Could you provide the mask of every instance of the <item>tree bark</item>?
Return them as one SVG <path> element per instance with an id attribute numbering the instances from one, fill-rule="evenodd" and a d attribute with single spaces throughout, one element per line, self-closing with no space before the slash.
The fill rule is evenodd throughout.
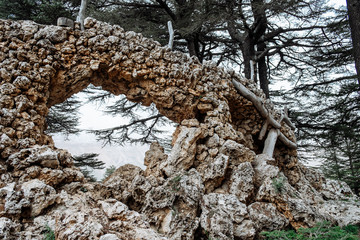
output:
<path id="1" fill-rule="evenodd" d="M 244 74 L 245 78 L 250 79 L 251 79 L 251 60 L 254 60 L 255 51 L 254 50 L 254 44 L 249 32 L 248 32 L 241 45 L 242 46 L 241 49 L 243 57 L 244 63 Z M 257 82 L 256 76 L 255 78 L 254 76 L 254 81 Z"/>
<path id="2" fill-rule="evenodd" d="M 201 63 L 203 60 L 203 56 L 201 56 L 200 52 L 199 39 L 197 34 L 196 33 L 186 38 L 188 51 L 189 51 L 190 56 L 196 56 Z"/>
<path id="3" fill-rule="evenodd" d="M 80 22 L 81 26 L 81 30 L 84 30 L 84 25 L 85 13 L 88 2 L 88 0 L 82 0 L 81 3 L 81 4 L 78 17 L 77 16 L 77 21 Z"/>
<path id="4" fill-rule="evenodd" d="M 269 132 L 264 144 L 263 154 L 267 154 L 268 156 L 272 158 L 275 147 L 276 142 L 279 135 L 279 130 L 275 129 L 271 129 Z"/>
<path id="5" fill-rule="evenodd" d="M 355 61 L 355 65 L 357 73 L 358 83 L 360 87 L 360 0 L 347 0 L 347 7 L 348 11 L 349 23 L 351 29 L 351 33 L 353 45 L 353 53 Z"/>
<path id="6" fill-rule="evenodd" d="M 169 38 L 169 40 L 168 46 L 171 50 L 173 47 L 174 35 L 174 31 L 172 26 L 172 22 L 170 21 L 168 21 Z"/>
<path id="7" fill-rule="evenodd" d="M 266 9 L 264 0 L 252 0 L 251 3 L 252 10 L 254 17 L 254 23 L 252 27 L 253 31 L 253 36 L 254 40 L 253 40 L 257 47 L 257 51 L 254 55 L 254 58 L 257 60 L 257 64 L 260 87 L 264 92 L 267 98 L 269 98 L 269 83 L 267 75 L 267 66 L 265 56 L 258 59 L 256 59 L 256 55 L 260 54 L 265 51 L 266 46 L 263 40 L 267 27 L 267 19 L 265 9 Z"/>
<path id="8" fill-rule="evenodd" d="M 260 87 L 264 92 L 266 96 L 266 98 L 269 98 L 269 82 L 267 74 L 267 67 L 266 60 L 265 56 L 258 59 L 258 73 L 259 77 Z M 263 52 L 265 49 L 265 43 L 262 42 L 257 45 L 258 46 L 258 50 L 259 52 Z"/>

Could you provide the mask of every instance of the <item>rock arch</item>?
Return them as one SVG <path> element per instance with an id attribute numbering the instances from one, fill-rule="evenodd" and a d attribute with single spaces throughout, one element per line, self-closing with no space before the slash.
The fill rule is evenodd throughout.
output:
<path id="1" fill-rule="evenodd" d="M 289 224 L 295 228 L 312 225 L 324 216 L 320 210 L 325 207 L 319 203 L 327 190 L 328 198 L 337 199 L 334 188 L 326 187 L 326 181 L 321 174 L 308 170 L 297 162 L 296 150 L 285 141 L 295 142 L 294 134 L 289 126 L 280 120 L 287 118 L 264 98 L 264 94 L 251 82 L 230 71 L 219 68 L 209 61 L 201 65 L 197 60 L 178 52 L 173 52 L 154 41 L 134 32 L 125 32 L 120 26 L 114 26 L 89 18 L 85 20 L 85 31 L 69 28 L 39 25 L 28 21 L 17 22 L 0 20 L 0 76 L 1 80 L 0 95 L 0 157 L 0 221 L 9 227 L 0 229 L 0 235 L 10 238 L 41 233 L 41 224 L 49 220 L 59 239 L 77 238 L 102 239 L 106 237 L 132 239 L 143 236 L 153 239 L 193 239 L 210 232 L 211 236 L 222 239 L 245 238 L 254 238 L 258 232 L 271 225 L 269 230 L 285 228 Z M 155 103 L 161 114 L 180 124 L 173 136 L 173 151 L 167 156 L 158 144 L 154 143 L 144 159 L 148 169 L 144 171 L 129 165 L 122 167 L 112 176 L 103 183 L 89 184 L 72 164 L 71 157 L 65 150 L 55 149 L 51 138 L 45 134 L 45 117 L 49 108 L 87 87 L 91 83 L 115 94 L 125 94 L 129 100 L 148 105 Z M 272 128 L 279 138 L 276 146 L 274 159 L 261 153 L 265 140 L 255 140 Z M 264 212 L 272 213 L 265 219 L 257 219 Z M 273 183 L 279 179 L 283 182 L 278 190 Z M 319 204 L 317 209 L 310 208 L 311 204 Z M 20 229 L 16 237 L 13 229 Z M 346 186 L 342 191 L 351 192 Z M 121 230 L 121 226 L 126 226 L 127 231 Z"/>

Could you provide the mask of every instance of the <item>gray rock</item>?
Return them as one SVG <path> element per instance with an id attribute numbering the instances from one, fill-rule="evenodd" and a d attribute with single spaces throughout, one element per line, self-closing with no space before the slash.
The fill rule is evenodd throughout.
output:
<path id="1" fill-rule="evenodd" d="M 322 194 L 325 199 L 332 200 L 352 199 L 357 199 L 356 195 L 352 192 L 350 188 L 345 182 L 336 180 L 328 179 L 326 179 L 322 186 L 321 194 Z"/>
<path id="2" fill-rule="evenodd" d="M 250 162 L 244 162 L 246 163 L 241 163 L 238 167 L 234 168 L 232 174 L 230 178 L 230 184 L 229 193 L 230 193 L 236 196 L 241 202 L 246 203 L 246 201 L 251 199 L 249 198 L 254 195 L 254 181 L 255 173 L 252 166 Z"/>
<path id="3" fill-rule="evenodd" d="M 234 226 L 240 225 L 248 216 L 247 208 L 246 205 L 240 202 L 235 195 L 210 193 L 211 194 L 204 195 L 201 204 L 202 214 L 201 212 L 200 221 L 201 227 L 207 232 L 209 233 L 209 237 L 216 239 L 234 239 Z M 252 228 L 252 224 L 245 224 L 251 228 Z M 238 228 L 236 232 L 239 232 Z"/>
<path id="4" fill-rule="evenodd" d="M 101 236 L 99 240 L 121 240 L 114 234 L 104 234 L 106 235 Z"/>
<path id="5" fill-rule="evenodd" d="M 55 202 L 58 197 L 54 188 L 37 179 L 33 179 L 33 180 L 26 182 L 22 184 L 21 189 L 23 192 L 25 199 L 29 199 L 31 203 L 31 211 L 30 216 L 33 217 L 37 216 L 45 209 L 55 203 Z"/>
<path id="6" fill-rule="evenodd" d="M 10 219 L 5 217 L 1 217 L 0 220 L 0 239 L 9 240 L 14 240 L 19 239 L 18 233 L 21 227 L 20 224 L 17 224 Z"/>
<path id="7" fill-rule="evenodd" d="M 66 27 L 74 28 L 74 21 L 68 18 L 63 17 L 59 17 L 57 20 L 57 26 Z"/>
<path id="8" fill-rule="evenodd" d="M 180 132 L 170 153 L 168 157 L 167 164 L 164 170 L 167 176 L 171 176 L 178 172 L 180 172 L 183 170 L 188 170 L 193 164 L 195 158 L 196 150 L 196 141 L 200 138 L 202 133 L 201 128 L 189 128 L 184 126 L 180 126 Z"/>
<path id="9" fill-rule="evenodd" d="M 57 43 L 64 42 L 67 38 L 67 31 L 61 27 L 59 26 L 46 26 L 38 31 L 34 36 L 34 37 L 36 40 L 43 39 L 47 39 L 51 41 L 53 43 Z"/>
<path id="10" fill-rule="evenodd" d="M 248 206 L 248 210 L 250 217 L 250 218 L 254 223 L 256 227 L 258 232 L 264 231 L 268 231 L 279 230 L 284 229 L 289 223 L 285 216 L 280 213 L 276 208 L 276 206 L 272 203 L 258 202 L 256 202 Z"/>
<path id="11" fill-rule="evenodd" d="M 338 226 L 355 225 L 359 225 L 360 223 L 360 205 L 359 201 L 355 201 L 344 199 L 345 200 L 323 202 L 322 204 L 317 205 L 317 210 L 318 208 L 319 213 L 325 216 L 329 215 L 333 219 L 340 225 Z"/>
<path id="12" fill-rule="evenodd" d="M 229 156 L 230 164 L 237 166 L 241 163 L 246 162 L 251 162 L 255 159 L 255 155 L 256 156 L 254 152 L 243 145 L 232 140 L 228 140 L 220 147 L 219 152 L 228 156 Z"/>

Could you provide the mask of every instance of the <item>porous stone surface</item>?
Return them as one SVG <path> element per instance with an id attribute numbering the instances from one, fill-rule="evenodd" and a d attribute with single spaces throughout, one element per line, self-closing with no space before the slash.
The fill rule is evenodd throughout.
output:
<path id="1" fill-rule="evenodd" d="M 232 70 L 221 69 L 211 62 L 199 63 L 197 59 L 161 46 L 159 43 L 134 32 L 126 32 L 119 26 L 114 26 L 87 17 L 82 32 L 75 23 L 75 28 L 40 25 L 30 21 L 0 21 L 0 239 L 43 239 L 43 233 L 50 227 L 58 239 L 98 239 L 105 240 L 128 239 L 257 239 L 261 231 L 290 228 L 311 227 L 319 221 L 328 220 L 341 225 L 360 224 L 358 199 L 346 184 L 324 178 L 322 174 L 298 163 L 296 151 L 277 141 L 273 158 L 261 153 L 265 140 L 257 140 L 265 120 L 257 111 L 254 104 L 238 93 L 232 84 L 232 80 L 238 81 L 257 96 L 274 119 L 280 120 L 281 114 L 256 86 L 254 82 L 241 77 Z M 45 133 L 46 125 L 45 119 L 50 107 L 65 100 L 90 84 L 100 86 L 114 95 L 125 94 L 130 101 L 139 102 L 146 106 L 154 103 L 162 115 L 179 124 L 173 136 L 172 149 L 168 155 L 158 143 L 152 143 L 145 157 L 145 171 L 130 164 L 122 166 L 102 182 L 88 183 L 81 172 L 73 166 L 71 155 L 65 150 L 55 148 L 52 138 Z M 279 131 L 291 141 L 296 142 L 294 132 L 283 122 Z"/>

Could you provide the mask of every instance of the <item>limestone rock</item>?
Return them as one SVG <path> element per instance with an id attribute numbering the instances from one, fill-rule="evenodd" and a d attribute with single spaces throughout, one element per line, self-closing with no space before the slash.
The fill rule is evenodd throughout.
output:
<path id="1" fill-rule="evenodd" d="M 35 35 L 34 38 L 38 40 L 39 39 L 47 39 L 54 43 L 59 43 L 65 41 L 67 38 L 67 31 L 65 31 L 62 27 L 56 26 L 46 26 L 38 31 Z"/>
<path id="2" fill-rule="evenodd" d="M 159 179 L 164 177 L 162 166 L 167 163 L 166 162 L 168 157 L 164 152 L 164 148 L 160 146 L 160 144 L 156 142 L 155 142 L 150 145 L 150 149 L 145 153 L 144 165 L 147 167 L 144 173 L 145 176 L 149 176 L 151 175 Z"/>
<path id="3" fill-rule="evenodd" d="M 183 126 L 180 127 L 180 132 L 174 145 L 168 157 L 167 165 L 164 169 L 167 176 L 171 176 L 177 172 L 188 169 L 192 166 L 195 159 L 196 149 L 196 142 L 201 136 L 202 132 L 200 128 L 190 128 Z"/>
<path id="4" fill-rule="evenodd" d="M 223 181 L 225 177 L 226 171 L 229 165 L 229 157 L 223 154 L 218 154 L 215 158 L 211 158 L 210 156 L 207 157 L 204 162 L 200 164 L 197 168 L 197 170 L 201 175 L 205 185 L 207 192 L 209 192 L 213 191 L 216 187 L 220 186 Z"/>
<path id="5" fill-rule="evenodd" d="M 202 228 L 208 233 L 210 238 L 227 239 L 234 239 L 234 237 L 241 237 L 234 234 L 241 233 L 241 231 L 234 231 L 238 226 L 242 224 L 244 220 L 248 218 L 248 213 L 246 205 L 242 203 L 238 200 L 236 196 L 232 195 L 209 193 L 211 194 L 204 195 L 201 205 L 202 213 L 201 212 L 200 223 Z M 240 230 L 247 232 L 252 232 L 254 235 L 248 237 L 252 237 L 256 234 L 253 229 L 253 225 L 248 221 L 245 225 L 251 229 L 244 228 Z"/>
<path id="6" fill-rule="evenodd" d="M 329 215 L 332 219 L 336 221 L 339 226 L 354 225 L 359 225 L 360 223 L 360 204 L 357 200 L 357 202 L 345 199 L 341 201 L 328 201 L 318 205 L 318 209 L 319 213 L 325 216 Z"/>
<path id="7" fill-rule="evenodd" d="M 229 193 L 235 195 L 241 202 L 245 203 L 251 199 L 252 196 L 253 198 L 255 188 L 254 183 L 255 173 L 252 166 L 250 162 L 245 162 L 240 164 L 240 165 L 233 169 L 232 174 L 230 178 L 229 189 Z"/>
<path id="8" fill-rule="evenodd" d="M 248 206 L 248 210 L 250 218 L 255 224 L 257 228 L 258 232 L 264 231 L 268 231 L 279 230 L 284 229 L 289 223 L 288 219 L 277 210 L 275 205 L 271 203 L 259 202 L 255 202 Z"/>
<path id="9" fill-rule="evenodd" d="M 124 204 L 114 199 L 108 199 L 105 201 L 101 201 L 99 202 L 103 211 L 105 212 L 106 216 L 110 219 L 119 219 L 127 210 L 128 212 L 128 207 Z"/>
<path id="10" fill-rule="evenodd" d="M 16 182 L 13 182 L 0 189 L 0 207 L 1 213 L 0 211 L 0 216 L 6 216 L 21 215 L 22 211 L 22 209 L 27 208 L 31 206 L 29 199 L 25 198 L 23 198 L 22 193 L 21 191 L 16 190 L 15 185 L 16 187 Z"/>
<path id="11" fill-rule="evenodd" d="M 232 140 L 228 140 L 220 147 L 219 152 L 229 156 L 230 165 L 231 164 L 236 166 L 241 163 L 246 162 L 252 162 L 255 158 L 256 154 L 254 152 L 243 145 L 236 142 Z"/>
<path id="12" fill-rule="evenodd" d="M 15 168 L 16 169 L 22 169 L 26 167 L 28 167 L 35 164 L 39 164 L 45 167 L 56 168 L 59 166 L 59 161 L 58 154 L 60 154 L 47 146 L 35 146 L 35 147 L 24 149 L 10 156 L 8 159 L 9 164 Z"/>
<path id="13" fill-rule="evenodd" d="M 26 200 L 28 198 L 31 204 L 31 209 L 30 216 L 32 217 L 37 216 L 45 209 L 53 204 L 56 200 L 58 196 L 57 195 L 55 189 L 41 181 L 37 179 L 33 179 L 32 181 L 26 182 L 22 184 L 21 189 Z"/>
<path id="14" fill-rule="evenodd" d="M 321 193 L 324 197 L 325 199 L 334 200 L 352 199 L 355 197 L 356 199 L 356 197 L 352 192 L 349 186 L 344 182 L 335 180 L 328 179 L 323 183 Z"/>
<path id="15" fill-rule="evenodd" d="M 194 169 L 192 169 L 188 172 L 182 173 L 169 179 L 162 185 L 150 191 L 147 195 L 145 207 L 143 211 L 149 218 L 151 223 L 155 225 L 160 232 L 162 232 L 171 239 L 192 239 L 199 224 L 199 219 L 197 216 L 197 210 L 204 191 L 204 188 L 200 174 Z"/>
<path id="16" fill-rule="evenodd" d="M 261 155 L 257 155 L 253 163 L 255 172 L 255 183 L 258 187 L 259 186 L 263 183 L 266 178 L 274 178 L 278 175 L 280 171 L 278 167 L 273 165 L 268 164 L 269 161 L 271 161 L 268 156 L 264 154 L 259 154 Z"/>
<path id="17" fill-rule="evenodd" d="M 307 201 L 307 199 L 301 199 L 300 193 L 293 187 L 289 183 L 284 175 L 281 174 L 273 178 L 267 177 L 257 192 L 256 201 L 273 202 L 277 207 L 277 209 L 281 209 L 281 213 L 287 218 L 292 226 L 296 229 L 303 227 L 310 227 L 315 226 L 316 223 L 327 219 L 326 216 L 321 216 L 312 203 Z"/>
<path id="18" fill-rule="evenodd" d="M 106 235 L 102 235 L 99 240 L 121 240 L 116 236 L 118 235 L 112 234 L 104 234 Z"/>
<path id="19" fill-rule="evenodd" d="M 20 224 L 14 223 L 11 219 L 4 217 L 0 217 L 0 238 L 3 239 L 10 240 L 14 240 L 18 239 L 19 235 L 18 233 L 21 227 Z"/>

